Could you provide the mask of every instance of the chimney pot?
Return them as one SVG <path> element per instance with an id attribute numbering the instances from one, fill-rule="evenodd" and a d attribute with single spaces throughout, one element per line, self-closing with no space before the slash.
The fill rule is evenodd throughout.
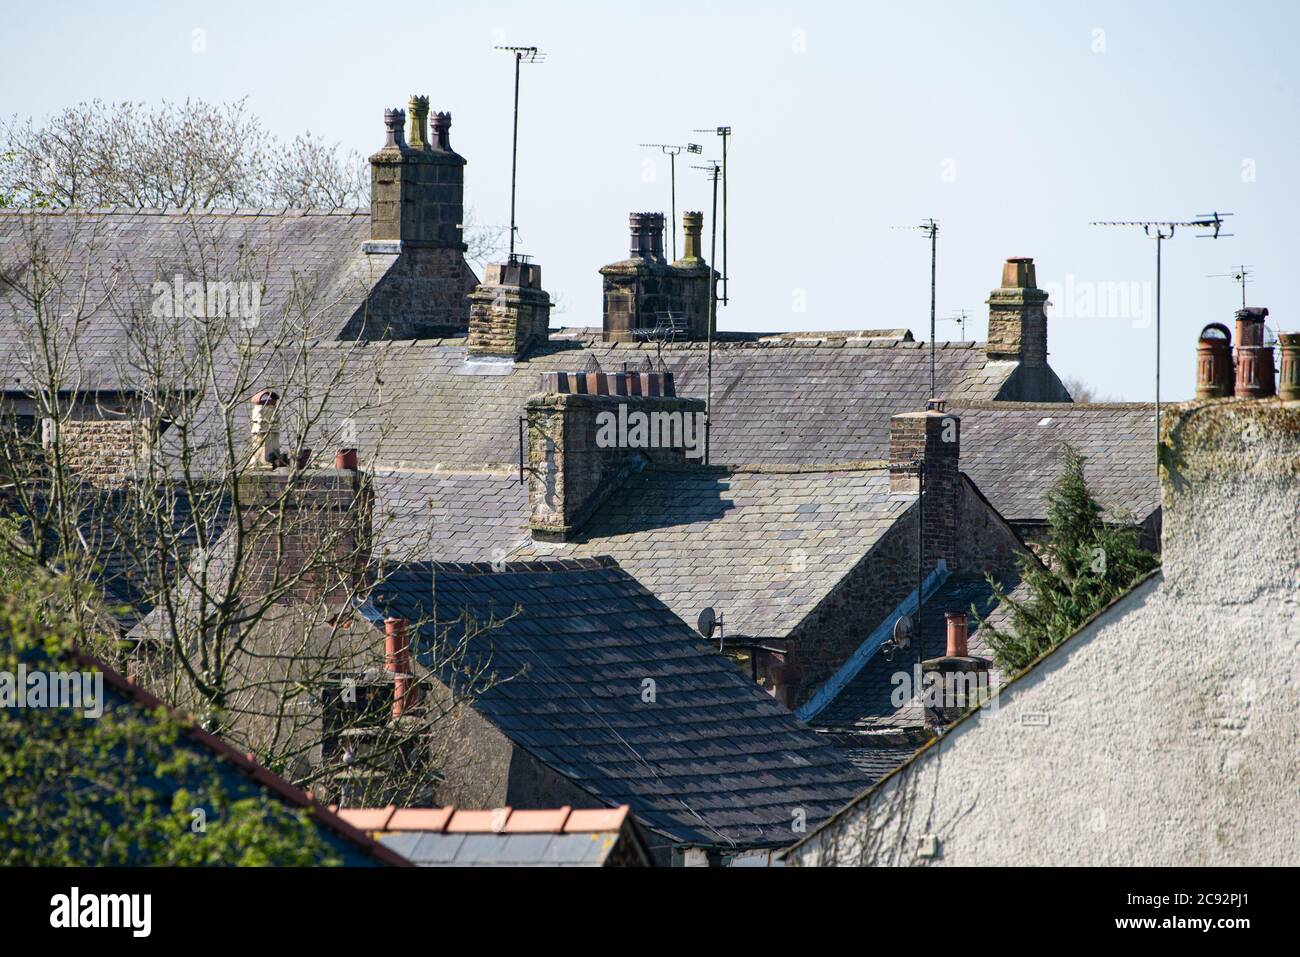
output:
<path id="1" fill-rule="evenodd" d="M 1235 373 L 1232 357 L 1232 335 L 1226 326 L 1220 323 L 1211 323 L 1202 329 L 1198 342 L 1197 382 L 1196 393 L 1197 398 L 1216 398 L 1230 396 L 1234 393 Z"/>
<path id="2" fill-rule="evenodd" d="M 694 261 L 702 259 L 702 245 L 701 241 L 703 224 L 703 213 L 696 211 L 688 211 L 683 213 L 682 218 L 684 241 L 683 261 Z"/>
<path id="3" fill-rule="evenodd" d="M 406 618 L 388 617 L 385 621 L 385 668 L 394 675 L 394 699 L 391 712 L 393 718 L 399 718 L 408 707 L 414 703 L 414 697 L 410 682 L 409 637 L 409 623 Z"/>
<path id="4" fill-rule="evenodd" d="M 648 241 L 645 232 L 644 214 L 640 213 L 629 213 L 630 238 L 629 259 L 641 259 L 648 258 Z"/>
<path id="5" fill-rule="evenodd" d="M 408 110 L 411 122 L 411 130 L 409 138 L 409 147 L 414 150 L 426 150 L 430 149 L 427 132 L 427 122 L 429 110 L 429 100 L 427 96 L 411 95 L 408 101 Z"/>
<path id="6" fill-rule="evenodd" d="M 356 471 L 358 468 L 358 452 L 356 448 L 341 448 L 336 452 L 335 461 L 335 469 Z"/>
<path id="7" fill-rule="evenodd" d="M 431 116 L 431 120 L 433 148 L 445 151 L 450 151 L 449 134 L 452 118 L 450 112 L 433 112 Z"/>
<path id="8" fill-rule="evenodd" d="M 390 108 L 384 110 L 384 121 L 386 129 L 386 141 L 384 145 L 385 149 L 392 148 L 401 149 L 404 145 L 403 129 L 405 121 L 405 112 L 397 108 Z"/>
<path id="9" fill-rule="evenodd" d="M 945 614 L 947 630 L 947 657 L 968 657 L 968 622 L 966 613 L 951 611 Z"/>
<path id="10" fill-rule="evenodd" d="M 1036 278 L 1034 262 L 1032 257 L 1013 257 L 1007 259 L 1004 264 L 1001 284 L 1003 288 L 1036 288 Z"/>
<path id="11" fill-rule="evenodd" d="M 946 400 L 939 398 L 932 398 L 927 400 L 927 411 L 944 412 L 946 408 Z"/>

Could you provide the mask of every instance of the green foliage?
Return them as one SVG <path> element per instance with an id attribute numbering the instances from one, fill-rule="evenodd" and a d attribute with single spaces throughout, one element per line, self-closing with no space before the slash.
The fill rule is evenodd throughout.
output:
<path id="1" fill-rule="evenodd" d="M 1001 585 L 989 578 L 997 598 L 1009 607 L 1010 630 L 1005 632 L 989 628 L 988 639 L 999 663 L 1010 672 L 1019 671 L 1077 630 L 1085 620 L 1126 592 L 1158 565 L 1158 557 L 1140 547 L 1138 531 L 1130 525 L 1105 524 L 1101 518 L 1102 509 L 1086 486 L 1083 459 L 1069 445 L 1063 448 L 1065 470 L 1046 497 L 1051 538 L 1043 551 L 1041 564 L 1028 555 L 1021 558 L 1021 577 L 1032 593 L 1024 602 L 1007 596 Z"/>
<path id="2" fill-rule="evenodd" d="M 341 863 L 304 810 L 291 808 L 264 790 L 233 775 L 228 766 L 187 739 L 179 721 L 162 708 L 153 713 L 105 688 L 106 705 L 100 717 L 87 717 L 83 709 L 0 707 L 0 865 L 316 865 Z M 80 670 L 68 650 L 77 634 L 67 618 L 54 611 L 77 586 L 28 570 L 20 576 L 6 561 L 5 588 L 0 597 L 0 672 L 16 675 L 20 666 L 54 672 Z"/>

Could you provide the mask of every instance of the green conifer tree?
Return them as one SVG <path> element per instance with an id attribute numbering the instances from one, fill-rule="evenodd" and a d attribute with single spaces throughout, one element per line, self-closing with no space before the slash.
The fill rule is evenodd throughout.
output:
<path id="1" fill-rule="evenodd" d="M 1132 525 L 1103 522 L 1102 510 L 1085 482 L 1084 459 L 1068 444 L 1061 449 L 1065 470 L 1046 496 L 1050 539 L 1041 552 L 1041 563 L 1026 555 L 1021 559 L 1021 576 L 1031 593 L 1025 601 L 1010 597 L 1000 584 L 989 578 L 996 595 L 1009 609 L 1010 628 L 1006 632 L 989 627 L 988 640 L 999 664 L 1011 672 L 1020 671 L 1071 634 L 1087 619 L 1130 589 L 1134 584 L 1158 565 L 1158 557 L 1140 546 L 1139 533 Z"/>

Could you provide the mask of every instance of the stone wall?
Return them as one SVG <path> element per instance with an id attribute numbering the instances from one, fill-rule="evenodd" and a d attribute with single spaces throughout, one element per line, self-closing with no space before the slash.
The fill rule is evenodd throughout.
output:
<path id="1" fill-rule="evenodd" d="M 701 415 L 705 406 L 703 400 L 660 396 L 620 396 L 554 393 L 540 393 L 531 397 L 526 404 L 529 480 L 530 524 L 534 537 L 564 540 L 572 536 L 597 506 L 630 472 L 647 464 L 683 466 L 687 461 L 685 448 L 602 446 L 598 440 L 598 418 L 603 412 L 618 417 L 621 407 L 648 415 Z"/>
<path id="2" fill-rule="evenodd" d="M 916 511 L 914 507 L 900 517 L 869 552 L 789 635 L 791 649 L 785 670 L 786 705 L 792 709 L 801 705 L 841 666 L 882 620 L 916 589 L 918 576 Z M 948 561 L 950 573 L 964 575 L 1002 574 L 1016 570 L 1017 556 L 1026 552 L 1013 531 L 975 489 L 970 480 L 961 476 L 954 494 L 955 504 L 945 511 L 951 524 L 944 534 L 957 543 Z M 928 575 L 936 565 L 936 551 L 927 545 L 924 574 Z M 933 515 L 941 510 L 926 508 Z"/>
<path id="3" fill-rule="evenodd" d="M 978 711 L 792 852 L 788 861 L 807 866 L 831 864 L 1233 866 L 1296 866 L 1300 859 L 1291 819 L 1300 762 L 1295 745 L 1300 689 L 1295 679 L 1300 636 L 1300 536 L 1300 402 L 1225 400 L 1169 408 L 1163 426 L 1164 567 L 1001 690 L 993 706 Z M 923 836 L 937 839 L 937 856 L 920 857 Z"/>
<path id="4" fill-rule="evenodd" d="M 145 450 L 151 433 L 150 421 L 131 416 L 110 418 L 66 418 L 60 426 L 63 458 L 71 472 L 95 487 L 108 488 L 119 486 L 133 474 L 137 463 Z"/>
<path id="5" fill-rule="evenodd" d="M 352 316 L 340 337 L 345 340 L 414 339 L 464 335 L 468 329 L 470 310 L 469 294 L 478 286 L 478 279 L 458 248 L 409 246 L 403 245 L 397 258 L 374 285 L 369 295 Z"/>

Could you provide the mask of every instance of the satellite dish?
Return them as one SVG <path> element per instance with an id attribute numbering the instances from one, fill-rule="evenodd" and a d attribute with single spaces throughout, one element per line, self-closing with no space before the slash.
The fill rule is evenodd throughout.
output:
<path id="1" fill-rule="evenodd" d="M 709 639 L 712 635 L 718 625 L 719 621 L 717 615 L 712 607 L 706 607 L 700 614 L 697 620 L 697 631 L 704 638 Z"/>
<path id="2" fill-rule="evenodd" d="M 903 614 L 896 622 L 893 629 L 893 638 L 895 646 L 899 648 L 904 648 L 910 645 L 914 629 L 914 623 L 911 615 Z"/>
<path id="3" fill-rule="evenodd" d="M 891 638 L 885 641 L 882 646 L 882 654 L 886 661 L 892 662 L 897 653 L 906 649 L 910 646 L 914 630 L 914 622 L 910 615 L 904 614 L 895 622 Z"/>

